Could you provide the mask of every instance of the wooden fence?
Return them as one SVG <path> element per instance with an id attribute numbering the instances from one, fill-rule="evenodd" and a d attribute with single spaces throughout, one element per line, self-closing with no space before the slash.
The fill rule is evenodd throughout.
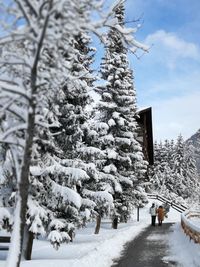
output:
<path id="1" fill-rule="evenodd" d="M 185 234 L 189 236 L 190 240 L 192 240 L 196 243 L 200 244 L 200 225 L 199 227 L 190 219 L 193 218 L 198 218 L 200 222 L 200 212 L 195 211 L 187 211 L 181 214 L 181 224 L 183 229 L 185 233 Z"/>
<path id="2" fill-rule="evenodd" d="M 7 243 L 10 243 L 10 236 L 0 236 L 0 251 L 4 250 L 8 250 L 9 248 L 9 244 Z M 2 247 L 2 242 L 4 244 Z"/>

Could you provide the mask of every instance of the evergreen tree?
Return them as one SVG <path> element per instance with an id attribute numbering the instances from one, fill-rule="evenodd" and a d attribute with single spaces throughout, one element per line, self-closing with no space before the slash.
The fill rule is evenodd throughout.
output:
<path id="1" fill-rule="evenodd" d="M 174 164 L 174 172 L 178 174 L 180 174 L 180 176 L 182 176 L 184 171 L 184 141 L 182 135 L 180 134 L 177 139 L 173 156 Z"/>
<path id="2" fill-rule="evenodd" d="M 161 158 L 160 151 L 160 145 L 162 148 L 162 143 L 158 144 L 157 141 L 155 141 L 154 146 L 154 163 L 152 167 L 150 167 L 150 169 L 149 173 L 151 186 L 150 185 L 151 190 L 156 191 L 158 191 L 160 187 L 160 178 L 161 174 L 160 167 Z"/>
<path id="3" fill-rule="evenodd" d="M 194 150 L 190 143 L 185 143 L 181 135 L 179 135 L 175 144 L 172 139 L 170 143 L 167 139 L 164 144 L 160 143 L 159 147 L 155 141 L 154 152 L 155 159 L 151 179 L 152 184 L 151 188 L 158 193 L 164 195 L 173 200 L 176 201 L 177 197 L 179 197 L 179 200 L 183 199 L 191 202 L 198 199 L 199 192 L 198 191 L 198 176 L 194 158 Z"/>
<path id="4" fill-rule="evenodd" d="M 174 164 L 173 163 L 174 180 L 174 191 L 180 196 L 184 196 L 185 187 L 183 183 L 184 179 L 184 170 L 185 166 L 184 155 L 184 141 L 182 135 L 180 134 L 177 139 L 177 141 L 174 150 L 173 158 Z"/>
<path id="5" fill-rule="evenodd" d="M 185 163 L 184 174 L 184 178 L 183 183 L 185 186 L 186 187 L 185 194 L 188 198 L 199 199 L 199 188 L 200 184 L 198 178 L 198 173 L 194 156 L 194 149 L 193 145 L 189 142 L 184 144 L 184 159 Z"/>
<path id="6" fill-rule="evenodd" d="M 60 123 L 59 132 L 56 138 L 58 146 L 63 150 L 63 159 L 60 163 L 67 168 L 73 169 L 75 174 L 76 173 L 81 175 L 75 180 L 63 176 L 62 184 L 70 185 L 82 198 L 82 203 L 80 211 L 80 219 L 81 217 L 83 222 L 79 221 L 79 225 L 83 224 L 97 213 L 93 210 L 102 204 L 107 211 L 112 203 L 112 196 L 107 192 L 100 188 L 95 188 L 88 186 L 89 180 L 92 181 L 96 180 L 99 175 L 96 166 L 96 162 L 93 162 L 92 159 L 87 157 L 87 150 L 91 151 L 95 149 L 87 143 L 87 137 L 89 130 L 88 121 L 90 117 L 90 113 L 87 107 L 91 105 L 92 100 L 88 93 L 94 88 L 93 83 L 95 79 L 91 69 L 91 65 L 93 58 L 94 48 L 90 47 L 91 39 L 87 31 L 76 32 L 68 40 L 70 49 L 69 49 L 62 54 L 67 66 L 68 77 L 64 82 L 60 90 L 57 100 L 59 107 L 59 114 L 58 118 Z M 81 19 L 86 21 L 88 20 L 90 5 L 89 1 L 81 1 L 76 9 L 77 15 Z"/>
<path id="7" fill-rule="evenodd" d="M 102 157 L 99 161 L 99 170 L 106 179 L 105 183 L 109 183 L 110 191 L 114 197 L 115 213 L 122 221 L 126 221 L 130 215 L 133 206 L 140 205 L 145 201 L 145 195 L 141 186 L 145 176 L 147 163 L 144 160 L 141 146 L 136 139 L 138 126 L 135 119 L 136 109 L 136 96 L 133 84 L 132 72 L 129 67 L 127 56 L 127 49 L 125 46 L 120 32 L 115 29 L 111 29 L 107 36 L 107 42 L 105 54 L 101 66 L 101 71 L 102 77 L 105 81 L 105 85 L 102 85 L 99 91 L 101 98 L 97 108 L 97 122 L 94 128 L 98 136 L 94 135 L 93 143 L 101 150 Z M 122 0 L 114 10 L 114 16 L 120 27 L 124 27 L 124 8 Z"/>

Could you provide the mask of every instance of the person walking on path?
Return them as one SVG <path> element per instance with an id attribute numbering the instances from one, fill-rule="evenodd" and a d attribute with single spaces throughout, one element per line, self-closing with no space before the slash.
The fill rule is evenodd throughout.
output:
<path id="1" fill-rule="evenodd" d="M 154 226 L 155 226 L 156 216 L 156 210 L 155 203 L 152 203 L 152 206 L 150 207 L 150 211 L 149 211 L 151 215 L 151 225 Z"/>
<path id="2" fill-rule="evenodd" d="M 165 216 L 167 219 L 168 215 L 168 214 L 170 210 L 170 206 L 168 202 L 166 202 L 163 206 L 163 207 L 165 211 Z"/>
<path id="3" fill-rule="evenodd" d="M 159 206 L 158 210 L 157 208 L 158 220 L 158 225 L 161 226 L 162 226 L 162 223 L 164 219 L 165 214 L 165 210 L 164 210 L 163 206 Z"/>

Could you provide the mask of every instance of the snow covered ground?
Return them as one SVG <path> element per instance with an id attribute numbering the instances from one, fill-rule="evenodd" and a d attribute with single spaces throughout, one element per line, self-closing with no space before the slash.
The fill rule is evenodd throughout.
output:
<path id="1" fill-rule="evenodd" d="M 198 227 L 200 228 L 200 218 L 196 217 L 191 217 L 190 219 L 192 222 L 194 224 Z"/>
<path id="2" fill-rule="evenodd" d="M 175 230 L 169 236 L 170 251 L 170 255 L 167 257 L 165 257 L 166 260 L 175 261 L 179 263 L 181 267 L 200 267 L 200 244 L 196 244 L 192 241 L 190 241 L 189 237 L 184 234 L 181 228 L 181 227 L 180 223 L 178 223 L 173 226 L 173 230 Z"/>
<path id="3" fill-rule="evenodd" d="M 32 260 L 21 263 L 22 267 L 92 267 L 108 267 L 112 265 L 112 259 L 119 257 L 125 243 L 131 240 L 135 237 L 149 225 L 151 220 L 149 213 L 149 209 L 150 203 L 146 207 L 140 210 L 140 220 L 138 223 L 136 211 L 133 215 L 132 221 L 126 224 L 120 224 L 118 230 L 111 229 L 111 223 L 105 220 L 102 225 L 99 235 L 94 235 L 94 224 L 89 224 L 87 228 L 81 229 L 77 232 L 76 237 L 73 243 L 63 244 L 58 251 L 54 250 L 47 240 L 38 240 L 34 241 Z M 179 262 L 181 267 L 200 267 L 200 244 L 194 244 L 183 232 L 180 225 L 180 214 L 172 209 L 171 209 L 168 215 L 168 218 L 163 222 L 177 222 L 173 226 L 173 232 L 171 232 L 167 238 L 167 241 L 170 245 L 169 255 L 164 260 L 176 261 Z M 3 251 L 0 251 L 0 266 L 5 266 L 5 261 L 7 252 Z"/>

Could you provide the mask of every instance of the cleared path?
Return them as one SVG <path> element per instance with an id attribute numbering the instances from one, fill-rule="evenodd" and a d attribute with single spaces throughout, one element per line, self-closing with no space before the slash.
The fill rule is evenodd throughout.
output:
<path id="1" fill-rule="evenodd" d="M 163 257 L 167 256 L 169 247 L 166 240 L 167 236 L 171 230 L 170 227 L 173 223 L 163 223 L 163 226 L 150 226 L 143 231 L 139 236 L 132 241 L 126 244 L 121 258 L 114 260 L 112 267 L 164 267 L 179 266 L 174 262 L 167 262 L 163 260 Z"/>

